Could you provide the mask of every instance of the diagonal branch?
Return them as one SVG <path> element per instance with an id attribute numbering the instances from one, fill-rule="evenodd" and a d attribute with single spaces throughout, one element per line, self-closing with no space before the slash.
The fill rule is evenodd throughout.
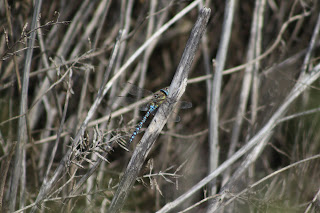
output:
<path id="1" fill-rule="evenodd" d="M 140 142 L 136 148 L 129 163 L 111 203 L 108 212 L 120 212 L 128 195 L 131 190 L 141 168 L 151 148 L 161 131 L 167 120 L 167 116 L 172 112 L 174 105 L 184 92 L 187 82 L 187 77 L 197 48 L 201 38 L 206 28 L 211 11 L 207 8 L 203 8 L 200 12 L 198 19 L 194 26 L 177 69 L 176 73 L 172 81 L 169 91 L 168 99 L 174 101 L 167 102 L 161 106 L 156 115 L 149 126 Z M 160 112 L 169 112 L 167 113 L 158 113 Z"/>

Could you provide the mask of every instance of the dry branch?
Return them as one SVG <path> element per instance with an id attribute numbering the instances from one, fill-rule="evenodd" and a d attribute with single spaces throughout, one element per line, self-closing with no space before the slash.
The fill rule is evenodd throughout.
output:
<path id="1" fill-rule="evenodd" d="M 198 19 L 193 28 L 178 67 L 169 89 L 170 92 L 168 98 L 174 102 L 162 105 L 146 131 L 138 146 L 136 148 L 124 174 L 119 184 L 117 191 L 114 196 L 109 208 L 108 212 L 119 212 L 122 208 L 143 164 L 151 148 L 161 131 L 167 120 L 168 116 L 171 112 L 176 101 L 180 99 L 185 89 L 187 81 L 188 73 L 201 38 L 205 30 L 210 14 L 210 9 L 204 8 L 200 11 Z M 168 112 L 168 114 L 160 113 L 158 112 Z"/>

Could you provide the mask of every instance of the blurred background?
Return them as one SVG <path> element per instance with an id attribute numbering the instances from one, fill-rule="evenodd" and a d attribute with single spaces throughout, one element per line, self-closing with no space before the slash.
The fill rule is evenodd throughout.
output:
<path id="1" fill-rule="evenodd" d="M 315 40 L 312 53 L 308 61 L 304 62 L 319 20 L 320 2 L 309 0 L 272 0 L 238 1 L 232 11 L 229 1 L 200 1 L 145 48 L 143 52 L 126 65 L 148 39 L 194 1 L 98 0 L 54 0 L 42 2 L 36 29 L 31 29 L 32 16 L 38 3 L 30 0 L 0 1 L 0 134 L 1 196 L 3 213 L 28 207 L 24 212 L 29 212 L 39 194 L 42 184 L 53 176 L 60 163 L 66 163 L 65 169 L 45 197 L 47 201 L 38 206 L 37 212 L 106 212 L 134 149 L 152 118 L 148 119 L 130 146 L 125 147 L 136 125 L 144 115 L 133 102 L 122 101 L 121 97 L 128 96 L 122 85 L 127 82 L 154 92 L 169 85 L 173 77 L 201 7 L 205 6 L 211 9 L 211 16 L 207 28 L 192 64 L 187 87 L 182 99 L 192 103 L 192 108 L 181 110 L 175 109 L 173 114 L 181 117 L 179 122 L 168 122 L 155 143 L 125 204 L 122 212 L 154 212 L 188 190 L 211 172 L 209 160 L 212 154 L 209 143 L 211 135 L 210 115 L 212 111 L 211 90 L 216 69 L 222 62 L 216 58 L 223 39 L 227 39 L 227 52 L 223 67 L 219 106 L 218 141 L 216 156 L 219 165 L 250 140 L 268 121 L 286 99 L 294 85 L 298 83 L 302 71 L 310 72 L 319 62 L 319 39 Z M 317 79 L 286 111 L 286 116 L 303 113 L 277 124 L 260 155 L 241 176 L 229 191 L 229 196 L 235 199 L 231 203 L 220 208 L 219 212 L 304 212 L 319 190 L 319 158 L 305 162 L 279 173 L 241 195 L 235 196 L 238 192 L 275 171 L 299 161 L 318 154 L 320 150 L 319 83 Z M 21 129 L 19 121 L 24 72 L 26 68 L 26 54 L 32 31 L 36 33 L 31 62 L 27 95 L 26 130 L 21 150 L 17 151 Z M 242 163 L 241 159 L 217 178 L 212 186 L 205 187 L 172 212 L 181 211 L 212 195 L 212 200 Z M 124 70 L 111 87 L 97 109 L 81 137 L 81 144 L 75 146 L 72 142 L 95 99 L 104 79 L 109 80 L 122 69 Z M 120 30 L 124 30 L 118 53 L 111 70 L 107 69 Z M 229 39 L 223 33 L 225 18 L 231 12 L 233 16 L 232 30 Z M 211 199 L 209 199 L 184 212 L 206 212 Z M 95 165 L 95 169 L 84 182 L 79 182 Z M 18 183 L 15 194 L 13 184 Z M 19 173 L 19 181 L 13 177 Z M 313 113 L 304 113 L 313 108 Z M 70 157 L 65 161 L 61 160 L 66 156 Z"/>

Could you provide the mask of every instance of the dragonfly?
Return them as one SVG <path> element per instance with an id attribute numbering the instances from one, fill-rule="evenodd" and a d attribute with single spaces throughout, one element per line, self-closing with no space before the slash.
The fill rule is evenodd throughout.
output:
<path id="1" fill-rule="evenodd" d="M 150 101 L 146 104 L 141 106 L 140 109 L 142 111 L 146 111 L 146 113 L 143 117 L 142 119 L 137 125 L 134 131 L 129 140 L 128 146 L 129 145 L 130 145 L 136 136 L 140 131 L 143 125 L 151 114 L 154 115 L 160 106 L 167 101 L 169 101 L 168 97 L 167 97 L 169 93 L 169 87 L 164 87 L 166 88 L 161 89 L 154 93 L 148 90 L 140 88 L 130 83 L 124 83 L 126 84 L 122 86 L 130 86 L 129 94 L 136 96 L 140 95 L 144 97 L 145 96 L 152 95 L 152 97 Z M 181 109 L 187 109 L 192 107 L 192 103 L 190 102 L 182 101 L 178 101 L 179 105 Z M 175 122 L 179 122 L 180 118 L 177 114 Z M 132 100 L 132 97 L 127 100 Z"/>

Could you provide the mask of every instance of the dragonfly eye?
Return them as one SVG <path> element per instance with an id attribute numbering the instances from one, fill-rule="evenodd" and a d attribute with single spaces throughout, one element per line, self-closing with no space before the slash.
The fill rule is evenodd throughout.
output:
<path id="1" fill-rule="evenodd" d="M 167 86 L 166 88 L 160 90 L 166 97 L 167 95 L 168 97 L 169 89 Z"/>

